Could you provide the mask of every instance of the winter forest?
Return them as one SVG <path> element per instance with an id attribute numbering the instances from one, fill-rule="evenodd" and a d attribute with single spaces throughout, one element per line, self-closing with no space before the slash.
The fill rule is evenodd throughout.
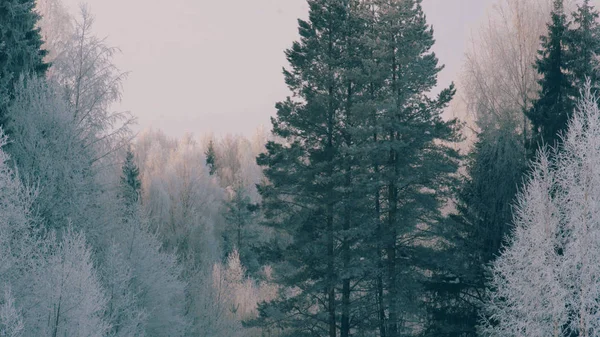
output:
<path id="1" fill-rule="evenodd" d="M 135 113 L 115 111 L 114 104 L 123 97 L 126 72 L 113 61 L 120 50 L 94 31 L 93 9 L 83 4 L 78 15 L 71 14 L 59 0 L 0 0 L 0 336 L 21 337 L 181 336 L 230 337 L 372 336 L 387 337 L 543 337 L 600 336 L 600 17 L 592 0 L 497 0 L 473 35 L 460 72 L 451 86 L 439 89 L 437 80 L 444 63 L 434 54 L 435 33 L 419 0 L 308 0 L 308 18 L 298 20 L 298 40 L 289 42 L 283 75 L 290 94 L 276 102 L 270 127 L 255 131 L 255 136 L 187 134 L 174 138 L 155 128 L 134 133 Z"/>

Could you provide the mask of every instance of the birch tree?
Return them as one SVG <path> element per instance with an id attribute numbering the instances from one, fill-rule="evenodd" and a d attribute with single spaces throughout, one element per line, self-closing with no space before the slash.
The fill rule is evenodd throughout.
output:
<path id="1" fill-rule="evenodd" d="M 546 151 L 542 151 L 524 191 L 518 199 L 514 221 L 515 228 L 511 239 L 499 258 L 492 265 L 491 290 L 485 308 L 487 316 L 481 327 L 484 334 L 490 336 L 567 336 L 571 335 L 594 336 L 600 333 L 599 307 L 600 303 L 598 269 L 595 262 L 600 256 L 597 246 L 600 239 L 600 228 L 598 224 L 600 209 L 597 205 L 600 198 L 600 176 L 595 168 L 600 162 L 600 113 L 596 97 L 592 96 L 589 82 L 564 135 L 561 151 L 550 154 Z"/>

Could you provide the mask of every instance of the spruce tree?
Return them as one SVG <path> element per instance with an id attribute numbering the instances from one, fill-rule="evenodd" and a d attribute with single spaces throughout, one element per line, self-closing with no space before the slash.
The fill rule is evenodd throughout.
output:
<path id="1" fill-rule="evenodd" d="M 214 147 L 214 143 L 213 140 L 210 140 L 207 149 L 205 153 L 206 159 L 206 165 L 209 169 L 209 173 L 210 175 L 214 175 L 215 174 L 217 170 L 216 161 L 216 155 Z"/>
<path id="2" fill-rule="evenodd" d="M 548 26 L 548 35 L 541 37 L 541 45 L 540 56 L 535 65 L 537 70 L 541 77 L 539 81 L 541 88 L 538 100 L 534 102 L 532 109 L 527 113 L 532 125 L 532 154 L 540 146 L 546 144 L 552 145 L 559 140 L 559 133 L 565 129 L 567 122 L 574 107 L 574 98 L 577 92 L 573 86 L 572 69 L 573 62 L 567 47 L 568 28 L 570 24 L 564 11 L 564 0 L 554 0 L 554 6 Z"/>
<path id="3" fill-rule="evenodd" d="M 578 91 L 583 88 L 587 78 L 589 78 L 593 87 L 598 87 L 598 78 L 597 73 L 599 64 L 596 55 L 600 54 L 600 27 L 598 23 L 599 14 L 590 3 L 590 0 L 584 0 L 582 4 L 577 6 L 577 10 L 572 14 L 574 27 L 568 33 L 568 44 L 569 52 L 572 56 L 572 64 L 571 68 L 573 73 L 574 86 Z"/>
<path id="4" fill-rule="evenodd" d="M 141 190 L 141 182 L 139 176 L 139 169 L 134 160 L 134 155 L 132 151 L 128 150 L 126 154 L 125 162 L 122 167 L 122 175 L 120 178 L 121 195 L 124 201 L 127 208 L 130 208 L 135 205 L 138 204 L 140 196 Z"/>
<path id="5" fill-rule="evenodd" d="M 526 170 L 525 151 L 519 133 L 515 132 L 515 125 L 505 123 L 496 128 L 490 128 L 478 133 L 478 139 L 466 162 L 467 171 L 460 185 L 456 187 L 456 214 L 452 214 L 449 224 L 442 233 L 446 243 L 435 258 L 435 264 L 432 277 L 426 284 L 429 299 L 427 324 L 422 336 L 477 336 L 476 328 L 480 318 L 479 310 L 483 305 L 487 276 L 485 267 L 500 253 L 503 241 L 512 229 L 512 206 Z"/>
<path id="6" fill-rule="evenodd" d="M 226 256 L 236 250 L 242 263 L 251 273 L 259 270 L 259 266 L 255 257 L 254 250 L 258 234 L 256 223 L 258 219 L 257 213 L 258 207 L 252 203 L 245 188 L 241 184 L 237 184 L 234 188 L 232 198 L 225 203 L 225 216 L 226 226 L 223 232 L 224 248 L 224 255 Z"/>
<path id="7" fill-rule="evenodd" d="M 5 126 L 7 117 L 7 107 L 14 96 L 14 87 L 20 75 L 44 75 L 49 65 L 42 60 L 47 52 L 41 49 L 43 43 L 40 31 L 36 26 L 39 16 L 35 11 L 35 0 L 2 0 L 0 4 L 0 126 Z"/>

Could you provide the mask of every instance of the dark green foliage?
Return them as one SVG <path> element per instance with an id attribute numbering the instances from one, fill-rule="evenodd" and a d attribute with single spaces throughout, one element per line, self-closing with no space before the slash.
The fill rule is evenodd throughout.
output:
<path id="1" fill-rule="evenodd" d="M 43 43 L 41 38 L 40 31 L 36 26 L 39 17 L 35 10 L 35 0 L 1 0 L 0 5 L 0 126 L 4 126 L 7 118 L 7 106 L 14 97 L 14 88 L 19 76 L 33 74 L 43 76 L 49 66 L 42 61 L 47 51 L 40 49 Z"/>
<path id="2" fill-rule="evenodd" d="M 141 188 L 141 182 L 139 176 L 139 169 L 134 160 L 134 153 L 130 150 L 127 151 L 125 161 L 122 167 L 122 175 L 120 179 L 121 195 L 124 201 L 126 206 L 129 208 L 139 203 Z"/>
<path id="3" fill-rule="evenodd" d="M 598 61 L 595 56 L 600 54 L 600 27 L 598 23 L 599 14 L 590 3 L 590 0 L 584 0 L 582 4 L 577 6 L 577 10 L 572 14 L 573 18 L 573 27 L 568 33 L 568 44 L 569 52 L 572 56 L 572 62 L 571 67 L 573 74 L 574 85 L 577 90 L 581 90 L 585 83 L 587 77 L 591 81 L 592 87 L 598 87 Z"/>
<path id="4" fill-rule="evenodd" d="M 457 214 L 452 216 L 449 224 L 442 233 L 446 247 L 435 258 L 434 275 L 426 285 L 429 293 L 428 324 L 423 336 L 453 336 L 457 337 L 476 336 L 476 329 L 479 319 L 479 309 L 482 303 L 485 291 L 486 275 L 485 266 L 496 257 L 506 236 L 510 234 L 512 219 L 512 206 L 517 192 L 524 178 L 527 163 L 521 137 L 515 130 L 515 126 L 504 124 L 497 129 L 486 129 L 478 135 L 478 140 L 467 161 L 467 172 L 457 192 Z"/>
<path id="5" fill-rule="evenodd" d="M 290 336 L 338 336 L 384 334 L 389 337 L 404 335 L 412 330 L 423 303 L 418 291 L 434 249 L 423 243 L 433 240 L 431 228 L 441 225 L 441 209 L 447 200 L 458 164 L 459 154 L 448 145 L 458 140 L 456 120 L 444 121 L 440 115 L 454 95 L 454 87 L 443 90 L 438 97 L 430 98 L 428 94 L 436 85 L 439 68 L 437 57 L 430 50 L 434 42 L 432 30 L 427 24 L 419 1 L 386 1 L 310 0 L 309 21 L 299 21 L 301 40 L 285 53 L 292 68 L 285 71 L 286 82 L 296 97 L 277 104 L 277 117 L 273 119 L 273 133 L 284 141 L 267 143 L 267 152 L 257 158 L 270 184 L 260 186 L 266 223 L 281 235 L 270 246 L 262 249 L 275 268 L 276 279 L 282 287 L 278 300 L 261 305 L 259 324 L 279 326 Z"/>
<path id="6" fill-rule="evenodd" d="M 205 153 L 206 159 L 206 165 L 209 169 L 209 173 L 210 175 L 214 175 L 217 171 L 216 160 L 216 155 L 214 147 L 214 143 L 213 140 L 210 140 L 208 147 Z"/>
<path id="7" fill-rule="evenodd" d="M 234 189 L 232 198 L 225 203 L 225 214 L 226 226 L 223 232 L 224 248 L 224 255 L 226 256 L 231 253 L 234 249 L 237 249 L 242 263 L 247 269 L 249 273 L 253 273 L 259 270 L 260 266 L 256 258 L 255 249 L 259 233 L 257 225 L 258 219 L 258 206 L 252 203 L 244 187 L 238 184 Z"/>
<path id="8" fill-rule="evenodd" d="M 575 105 L 576 89 L 573 85 L 573 79 L 572 66 L 574 61 L 567 47 L 568 30 L 570 24 L 564 12 L 563 0 L 555 0 L 551 21 L 548 25 L 548 35 L 541 37 L 541 45 L 540 56 L 535 65 L 537 70 L 542 77 L 539 82 L 541 89 L 538 100 L 534 102 L 532 109 L 527 113 L 532 125 L 531 153 L 533 154 L 538 147 L 545 144 L 553 146 L 559 139 L 560 132 L 564 130 Z"/>

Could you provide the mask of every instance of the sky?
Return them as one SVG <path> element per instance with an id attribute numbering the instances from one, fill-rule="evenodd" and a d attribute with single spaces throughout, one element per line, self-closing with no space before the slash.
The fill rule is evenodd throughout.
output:
<path id="1" fill-rule="evenodd" d="M 212 133 L 216 135 L 235 134 L 252 135 L 260 125 L 270 130 L 270 117 L 275 114 L 275 104 L 290 94 L 283 80 L 282 69 L 286 64 L 284 52 L 297 38 L 297 18 L 307 18 L 308 8 L 305 0 L 87 0 L 95 20 L 95 30 L 98 36 L 107 38 L 108 44 L 119 47 L 123 52 L 114 59 L 118 67 L 130 73 L 124 84 L 123 100 L 114 108 L 132 112 L 138 119 L 136 130 L 150 128 L 161 129 L 170 136 L 177 137 L 189 132 L 198 135 Z M 442 63 L 446 65 L 439 78 L 440 86 L 446 86 L 457 77 L 463 62 L 463 56 L 471 34 L 493 0 L 424 0 L 423 4 L 429 23 L 433 25 L 436 42 L 434 50 Z M 72 11 L 76 11 L 81 0 L 63 0 Z"/>

